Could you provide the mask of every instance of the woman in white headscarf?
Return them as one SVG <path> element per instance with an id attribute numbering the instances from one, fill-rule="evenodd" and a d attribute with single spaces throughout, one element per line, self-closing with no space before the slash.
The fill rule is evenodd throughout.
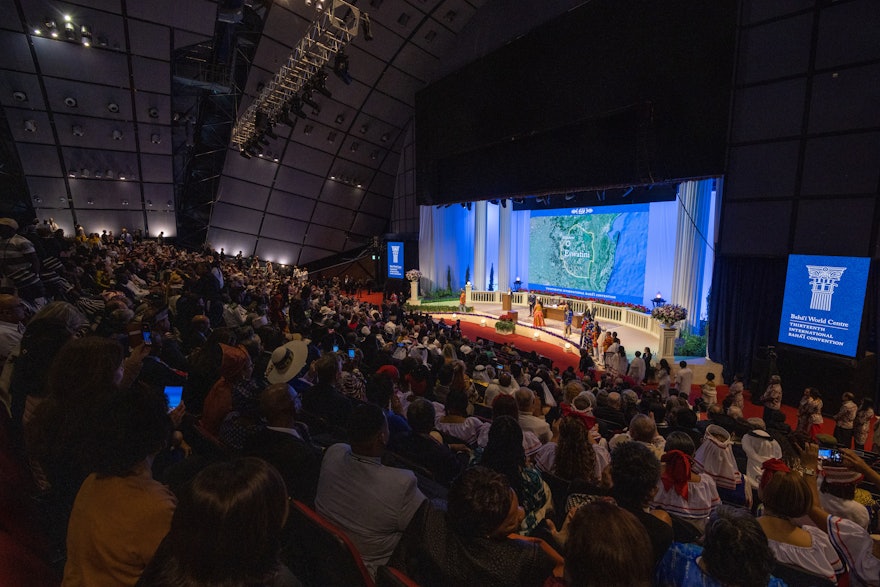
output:
<path id="1" fill-rule="evenodd" d="M 742 437 L 742 447 L 748 458 L 746 473 L 746 483 L 752 492 L 756 492 L 762 475 L 762 463 L 771 458 L 782 459 L 782 450 L 778 442 L 774 439 L 764 430 L 756 428 Z"/>
<path id="2" fill-rule="evenodd" d="M 750 503 L 751 495 L 746 493 L 742 475 L 738 469 L 732 449 L 733 442 L 730 433 L 722 427 L 712 424 L 707 427 L 702 443 L 695 453 L 694 458 L 698 465 L 698 472 L 710 475 L 715 481 L 721 499 L 727 503 L 736 503 L 742 505 Z"/>

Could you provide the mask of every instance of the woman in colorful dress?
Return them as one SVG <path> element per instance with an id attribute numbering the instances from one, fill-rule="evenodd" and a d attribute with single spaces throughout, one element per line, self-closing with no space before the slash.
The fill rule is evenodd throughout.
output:
<path id="1" fill-rule="evenodd" d="M 534 311 L 533 318 L 533 327 L 537 328 L 541 328 L 545 326 L 544 316 L 543 311 L 543 306 L 540 300 L 536 304 Z"/>

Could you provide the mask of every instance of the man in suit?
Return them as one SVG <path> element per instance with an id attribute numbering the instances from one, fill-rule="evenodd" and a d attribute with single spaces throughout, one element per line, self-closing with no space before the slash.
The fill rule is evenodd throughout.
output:
<path id="1" fill-rule="evenodd" d="M 309 442 L 308 428 L 300 423 L 296 422 L 296 412 L 293 394 L 287 383 L 279 383 L 268 386 L 260 396 L 260 407 L 262 415 L 266 418 L 267 426 L 249 438 L 244 445 L 244 454 L 261 458 L 273 465 L 280 473 L 285 482 L 289 495 L 294 498 L 312 506 L 316 495 L 321 462 L 321 450 Z"/>
<path id="2" fill-rule="evenodd" d="M 537 296 L 533 292 L 529 292 L 527 300 L 528 300 L 529 312 L 529 316 L 533 316 L 534 311 L 537 301 Z"/>

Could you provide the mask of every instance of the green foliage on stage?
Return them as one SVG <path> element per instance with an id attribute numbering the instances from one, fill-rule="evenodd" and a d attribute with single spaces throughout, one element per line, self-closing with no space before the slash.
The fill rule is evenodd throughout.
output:
<path id="1" fill-rule="evenodd" d="M 692 334 L 682 331 L 681 337 L 675 340 L 675 356 L 692 357 L 705 357 L 707 350 L 707 336 Z"/>
<path id="2" fill-rule="evenodd" d="M 504 320 L 499 320 L 495 322 L 495 328 L 496 332 L 503 334 L 515 333 L 516 322 L 512 321 Z"/>

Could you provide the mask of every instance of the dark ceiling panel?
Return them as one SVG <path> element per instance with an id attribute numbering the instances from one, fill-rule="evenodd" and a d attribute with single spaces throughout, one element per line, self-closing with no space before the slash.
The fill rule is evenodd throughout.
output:
<path id="1" fill-rule="evenodd" d="M 224 172 L 227 176 L 244 178 L 253 183 L 265 186 L 269 186 L 273 183 L 275 175 L 277 171 L 278 164 L 264 159 L 255 158 L 250 160 L 245 159 L 239 156 L 237 150 L 230 150 L 227 156 Z"/>
<path id="2" fill-rule="evenodd" d="M 316 207 L 311 221 L 320 224 L 324 226 L 349 227 L 354 217 L 354 211 L 327 203 L 319 202 Z"/>
<path id="3" fill-rule="evenodd" d="M 90 208 L 103 209 L 138 210 L 142 209 L 140 189 L 136 182 L 111 181 L 100 179 L 77 179 L 69 179 L 70 188 L 77 210 Z"/>
<path id="4" fill-rule="evenodd" d="M 304 236 L 309 225 L 307 222 L 299 221 L 284 217 L 267 214 L 264 218 L 260 236 L 287 242 L 298 243 L 302 243 Z"/>
<path id="5" fill-rule="evenodd" d="M 7 108 L 6 113 L 13 138 L 18 142 L 53 144 L 55 141 L 49 121 L 48 113 L 42 111 L 17 108 Z"/>
<path id="6" fill-rule="evenodd" d="M 133 56 L 131 60 L 134 74 L 135 86 L 139 88 L 148 88 L 153 92 L 161 94 L 170 94 L 171 88 L 171 76 L 169 64 L 165 61 L 158 60 L 144 57 Z"/>
<path id="7" fill-rule="evenodd" d="M 56 177 L 60 177 L 62 173 L 56 145 L 39 145 L 23 143 L 18 143 L 18 147 L 19 155 L 25 175 L 32 175 Z"/>
<path id="8" fill-rule="evenodd" d="M 173 210 L 174 205 L 173 201 L 174 195 L 174 184 L 143 183 L 142 187 L 144 194 L 145 205 L 147 210 L 167 212 Z"/>
<path id="9" fill-rule="evenodd" d="M 316 202 L 315 200 L 273 189 L 267 209 L 267 213 L 308 221 L 312 214 Z"/>
<path id="10" fill-rule="evenodd" d="M 120 233 L 122 227 L 126 227 L 129 231 L 133 232 L 138 229 L 144 230 L 143 212 L 139 211 L 94 210 L 93 210 L 78 210 L 77 215 L 78 222 L 84 226 L 87 231 L 100 233 L 104 230 L 113 231 L 115 235 Z"/>
<path id="11" fill-rule="evenodd" d="M 291 141 L 286 149 L 282 163 L 287 166 L 299 169 L 307 169 L 320 176 L 326 176 L 334 159 L 331 154 Z"/>
<path id="12" fill-rule="evenodd" d="M 105 179 L 111 176 L 113 180 L 120 181 L 120 175 L 124 175 L 127 181 L 134 179 L 137 173 L 138 167 L 137 154 L 118 151 L 92 150 L 73 148 L 63 148 L 64 161 L 68 171 L 75 172 L 77 176 L 81 175 L 84 168 L 88 170 L 91 177 L 96 170 L 102 170 Z"/>
<path id="13" fill-rule="evenodd" d="M 49 102 L 55 112 L 97 117 L 104 117 L 114 120 L 131 120 L 131 95 L 130 90 L 98 85 L 62 78 L 46 77 L 44 81 Z M 76 108 L 71 108 L 63 102 L 67 97 L 74 98 L 77 102 Z M 119 110 L 114 113 L 109 111 L 107 106 L 111 103 L 115 103 Z"/>
<path id="14" fill-rule="evenodd" d="M 217 194 L 217 201 L 255 209 L 261 212 L 265 209 L 269 194 L 269 188 L 246 182 L 241 180 L 228 177 L 223 177 L 220 183 Z"/>
<path id="15" fill-rule="evenodd" d="M 127 2 L 127 8 L 129 15 L 147 21 L 159 23 L 169 26 L 211 36 L 213 35 L 217 12 L 217 3 L 210 0 L 152 0 L 148 2 Z"/>
<path id="16" fill-rule="evenodd" d="M 7 71 L 0 71 L 0 103 L 5 107 L 12 106 L 18 108 L 36 109 L 40 110 L 44 109 L 44 102 L 37 75 Z M 16 92 L 24 92 L 26 99 L 25 101 L 19 101 L 12 95 Z"/>
<path id="17" fill-rule="evenodd" d="M 345 244 L 346 238 L 346 231 L 333 228 L 312 225 L 309 229 L 308 236 L 305 244 L 316 246 L 332 251 L 342 250 Z M 348 226 L 343 227 L 347 230 Z"/>
<path id="18" fill-rule="evenodd" d="M 386 218 L 390 213 L 392 205 L 392 199 L 389 194 L 388 196 L 372 192 L 368 192 L 361 205 L 361 210 L 377 217 Z"/>
<path id="19" fill-rule="evenodd" d="M 35 70 L 27 40 L 27 36 L 22 33 L 4 31 L 0 31 L 0 50 L 2 50 L 4 55 L 3 62 L 5 66 L 16 71 L 29 72 L 34 72 Z"/>
<path id="20" fill-rule="evenodd" d="M 263 29 L 263 39 L 267 37 L 289 47 L 295 46 L 306 32 L 309 23 L 306 18 L 297 15 L 289 10 L 284 6 L 280 4 L 275 4 L 272 8 L 271 15 Z"/>
<path id="21" fill-rule="evenodd" d="M 325 179 L 299 170 L 296 170 L 283 166 L 279 170 L 277 182 L 278 186 L 286 191 L 310 197 L 316 197 L 322 188 Z"/>
<path id="22" fill-rule="evenodd" d="M 168 183 L 172 182 L 172 161 L 170 157 L 157 155 L 146 154 L 142 154 L 140 158 L 141 160 L 141 180 L 149 182 Z"/>
<path id="23" fill-rule="evenodd" d="M 89 83 L 115 85 L 126 88 L 130 87 L 129 74 L 126 53 L 88 47 L 77 44 L 47 38 L 31 37 L 33 42 L 43 75 L 62 78 L 73 76 L 80 81 Z M 75 63 L 75 69 L 71 69 Z"/>
<path id="24" fill-rule="evenodd" d="M 168 60 L 169 58 L 171 44 L 170 39 L 170 30 L 168 27 L 135 20 L 129 20 L 129 33 L 130 45 L 132 54 L 147 57 L 159 59 Z"/>
<path id="25" fill-rule="evenodd" d="M 257 234 L 262 220 L 262 212 L 228 204 L 222 202 L 214 203 L 211 221 L 213 226 L 230 229 L 250 234 Z"/>
<path id="26" fill-rule="evenodd" d="M 136 152 L 135 125 L 131 122 L 90 118 L 65 114 L 56 114 L 54 118 L 58 135 L 58 139 L 61 145 L 89 149 L 100 149 Z"/>
<path id="27" fill-rule="evenodd" d="M 171 104 L 170 97 L 166 95 L 152 93 L 148 91 L 139 91 L 136 95 L 136 116 L 139 121 L 157 123 L 167 125 L 171 125 Z M 158 118 L 152 118 L 149 114 L 151 107 L 157 110 Z"/>
<path id="28" fill-rule="evenodd" d="M 51 178 L 29 177 L 27 181 L 28 186 L 32 199 L 42 199 L 45 204 L 54 200 L 56 203 L 61 196 L 66 196 L 66 188 L 63 178 Z"/>

